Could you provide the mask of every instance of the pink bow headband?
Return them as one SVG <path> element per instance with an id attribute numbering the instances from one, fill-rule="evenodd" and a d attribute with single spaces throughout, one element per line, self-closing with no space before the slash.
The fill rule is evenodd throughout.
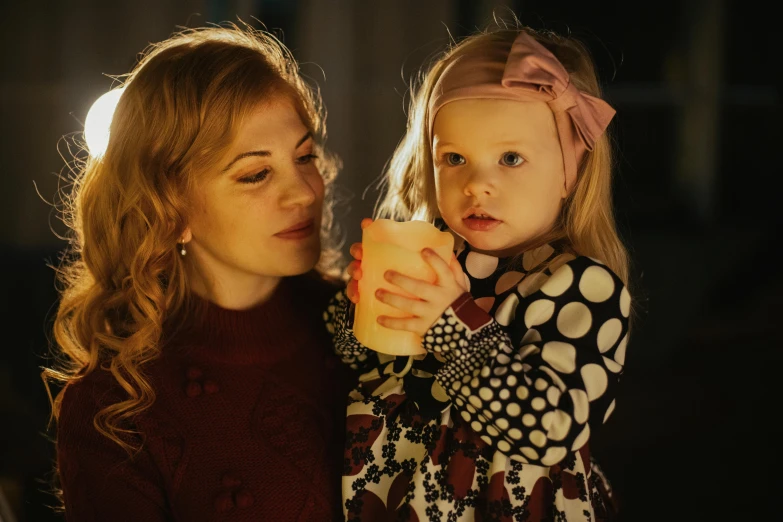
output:
<path id="1" fill-rule="evenodd" d="M 578 165 L 588 150 L 592 151 L 596 141 L 604 132 L 615 113 L 614 109 L 602 100 L 579 91 L 570 81 L 568 73 L 560 62 L 553 54 L 526 32 L 521 32 L 512 45 L 510 51 L 497 47 L 479 56 L 467 56 L 457 59 L 444 70 L 433 90 L 429 105 L 429 129 L 431 137 L 436 114 L 446 103 L 467 99 L 498 99 L 522 101 L 543 101 L 548 104 L 554 115 L 564 162 L 566 190 L 570 191 L 576 181 Z"/>

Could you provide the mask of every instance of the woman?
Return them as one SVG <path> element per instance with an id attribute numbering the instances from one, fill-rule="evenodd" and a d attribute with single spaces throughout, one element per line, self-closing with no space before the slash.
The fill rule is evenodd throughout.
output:
<path id="1" fill-rule="evenodd" d="M 321 277 L 338 257 L 321 253 L 321 240 L 327 238 L 332 218 L 324 195 L 336 172 L 336 163 L 323 148 L 325 129 L 318 96 L 305 85 L 289 52 L 269 34 L 231 26 L 186 31 L 150 48 L 128 76 L 113 118 L 108 146 L 101 158 L 89 157 L 77 180 L 67 207 L 74 255 L 61 269 L 62 298 L 53 329 L 62 361 L 44 375 L 65 384 L 52 409 L 58 421 L 58 468 L 68 521 L 331 520 L 339 517 L 339 459 L 344 376 L 332 357 L 319 312 L 335 288 Z"/>

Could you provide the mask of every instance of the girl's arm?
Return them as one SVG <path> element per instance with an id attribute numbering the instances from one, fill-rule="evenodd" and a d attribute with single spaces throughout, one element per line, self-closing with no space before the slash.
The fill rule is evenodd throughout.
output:
<path id="1" fill-rule="evenodd" d="M 498 322 L 477 306 L 469 294 L 465 294 L 452 304 L 425 335 L 425 349 L 443 355 L 447 362 L 435 376 L 449 394 L 460 415 L 484 441 L 504 453 L 526 462 L 549 466 L 559 463 L 570 452 L 580 449 L 589 439 L 591 430 L 601 425 L 614 410 L 616 387 L 624 363 L 627 340 L 630 297 L 620 279 L 607 268 L 587 257 L 580 257 L 559 268 L 537 292 L 523 299 L 516 293 L 511 295 L 501 320 L 514 316 L 512 326 L 525 332 L 520 346 L 514 346 Z"/>
<path id="2" fill-rule="evenodd" d="M 353 303 L 347 297 L 344 290 L 340 290 L 331 300 L 324 314 L 327 329 L 332 337 L 335 351 L 342 361 L 354 370 L 362 371 L 377 363 L 377 356 L 375 352 L 362 345 L 355 337 L 351 328 Z"/>
<path id="3" fill-rule="evenodd" d="M 362 345 L 355 337 L 352 330 L 354 303 L 358 301 L 358 281 L 361 277 L 362 243 L 355 243 L 349 248 L 354 261 L 348 265 L 347 272 L 351 278 L 345 290 L 339 291 L 331 300 L 324 315 L 326 327 L 333 339 L 333 344 L 336 352 L 343 362 L 353 369 L 361 372 L 378 364 L 377 353 Z M 368 217 L 361 221 L 361 229 L 368 227 L 372 222 Z"/>

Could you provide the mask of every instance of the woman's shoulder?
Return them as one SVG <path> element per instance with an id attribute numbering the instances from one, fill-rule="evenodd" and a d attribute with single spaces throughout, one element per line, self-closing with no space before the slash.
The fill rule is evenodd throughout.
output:
<path id="1" fill-rule="evenodd" d="M 94 432 L 94 420 L 97 414 L 105 408 L 122 400 L 123 390 L 116 378 L 109 371 L 99 367 L 77 380 L 68 383 L 62 391 L 62 396 L 58 421 L 58 430 L 60 439 L 69 433 L 77 433 L 81 435 Z"/>
<path id="2" fill-rule="evenodd" d="M 63 396 L 61 406 L 62 411 L 67 411 L 99 408 L 111 403 L 113 398 L 119 398 L 122 389 L 117 380 L 111 372 L 99 367 L 79 378 L 68 383 L 62 391 Z"/>

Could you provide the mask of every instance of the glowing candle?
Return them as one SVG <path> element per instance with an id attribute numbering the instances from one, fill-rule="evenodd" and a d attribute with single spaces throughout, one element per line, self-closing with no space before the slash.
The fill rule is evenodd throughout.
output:
<path id="1" fill-rule="evenodd" d="M 359 282 L 360 299 L 355 311 L 353 330 L 357 340 L 365 346 L 382 353 L 394 355 L 414 355 L 424 353 L 421 337 L 411 332 L 388 329 L 378 324 L 377 317 L 383 315 L 393 317 L 410 317 L 405 313 L 378 300 L 375 296 L 376 289 L 382 288 L 394 293 L 411 297 L 415 296 L 385 280 L 384 275 L 386 271 L 393 270 L 410 277 L 434 283 L 437 279 L 435 272 L 421 255 L 421 250 L 428 247 L 436 252 L 448 262 L 453 254 L 454 237 L 448 232 L 443 232 L 427 222 L 421 221 L 397 222 L 381 218 L 363 230 L 362 246 L 363 250 L 361 266 L 362 276 Z"/>

